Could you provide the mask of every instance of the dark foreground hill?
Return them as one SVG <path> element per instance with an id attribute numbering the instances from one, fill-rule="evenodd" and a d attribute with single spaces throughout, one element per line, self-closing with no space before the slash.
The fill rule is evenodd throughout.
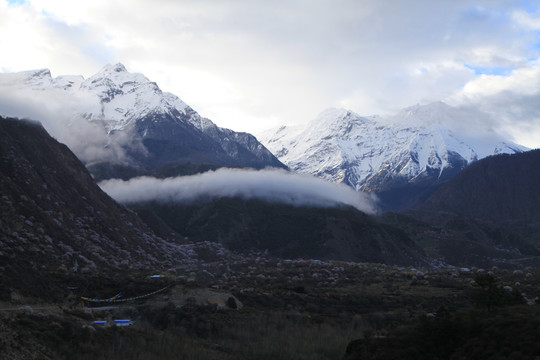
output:
<path id="1" fill-rule="evenodd" d="M 217 241 L 232 250 L 268 250 L 270 255 L 285 258 L 298 258 L 327 259 L 407 265 L 427 265 L 426 258 L 423 252 L 403 231 L 391 226 L 379 224 L 363 213 L 351 207 L 333 208 L 299 207 L 282 204 L 274 204 L 258 200 L 245 200 L 237 198 L 221 198 L 215 200 L 188 205 L 177 203 L 149 203 L 133 205 L 133 209 L 148 223 L 154 223 L 156 216 L 164 221 L 167 225 L 192 241 Z"/>
<path id="2" fill-rule="evenodd" d="M 160 233 L 170 235 L 171 240 L 165 240 L 157 236 L 132 212 L 115 202 L 96 185 L 86 168 L 66 146 L 51 138 L 39 123 L 0 118 L 0 260 L 3 280 L 18 285 L 29 272 L 41 272 L 50 271 L 95 273 L 121 269 L 154 268 L 166 268 L 182 256 L 180 249 L 173 241 L 174 235 L 162 228 Z"/>

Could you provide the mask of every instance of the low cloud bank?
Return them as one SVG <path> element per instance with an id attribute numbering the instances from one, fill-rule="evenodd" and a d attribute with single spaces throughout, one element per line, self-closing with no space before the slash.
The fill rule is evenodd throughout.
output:
<path id="1" fill-rule="evenodd" d="M 105 180 L 99 184 L 102 189 L 116 200 L 122 203 L 130 203 L 156 200 L 161 201 L 191 202 L 201 198 L 240 197 L 246 199 L 259 199 L 271 202 L 285 203 L 296 206 L 309 206 L 332 207 L 343 204 L 352 206 L 363 212 L 371 214 L 376 213 L 376 196 L 358 192 L 346 185 L 332 183 L 312 176 L 290 173 L 283 170 L 270 169 L 262 170 L 228 169 L 224 168 L 196 175 L 181 177 L 161 179 L 150 177 L 140 177 L 125 181 L 118 179 Z"/>

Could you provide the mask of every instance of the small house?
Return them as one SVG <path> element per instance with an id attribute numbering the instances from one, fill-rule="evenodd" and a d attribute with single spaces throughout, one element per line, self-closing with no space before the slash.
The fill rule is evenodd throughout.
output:
<path id="1" fill-rule="evenodd" d="M 133 325 L 133 321 L 129 319 L 115 319 L 113 322 L 115 326 L 128 326 Z"/>

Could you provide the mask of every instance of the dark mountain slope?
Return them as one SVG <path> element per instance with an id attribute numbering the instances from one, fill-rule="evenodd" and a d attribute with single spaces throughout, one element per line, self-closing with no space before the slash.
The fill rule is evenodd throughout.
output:
<path id="1" fill-rule="evenodd" d="M 388 213 L 383 219 L 390 224 L 404 229 L 410 237 L 422 245 L 431 256 L 440 257 L 443 261 L 458 266 L 474 266 L 489 267 L 493 265 L 508 267 L 540 266 L 540 149 L 519 154 L 491 156 L 474 163 L 450 180 L 432 195 L 425 203 L 413 210 L 400 215 Z"/>
<path id="2" fill-rule="evenodd" d="M 283 204 L 273 204 L 257 200 L 245 200 L 234 198 L 222 198 L 216 200 L 189 205 L 174 203 L 148 203 L 133 205 L 134 209 L 146 220 L 152 213 L 164 220 L 171 228 L 188 237 L 190 241 L 216 241 L 233 250 L 247 250 L 251 249 L 268 250 L 271 255 L 287 258 L 303 258 L 374 262 L 405 265 L 413 265 L 426 264 L 424 254 L 404 232 L 396 228 L 378 223 L 359 211 L 349 207 L 333 208 L 296 207 Z"/>
<path id="3" fill-rule="evenodd" d="M 373 190 L 380 202 L 381 211 L 403 211 L 414 208 L 424 202 L 439 188 L 446 182 L 465 168 L 468 164 L 457 156 L 453 158 L 449 156 L 453 164 L 442 170 L 428 168 L 425 172 L 413 179 L 409 180 L 397 177 L 393 179 L 385 178 L 384 173 L 380 176 L 375 176 L 372 181 Z"/>
<path id="4" fill-rule="evenodd" d="M 473 164 L 460 173 L 434 193 L 419 209 L 423 211 L 443 211 L 483 220 L 505 222 L 540 221 L 540 150 L 535 150 L 524 153 L 509 155 L 503 155 L 488 157 Z"/>
<path id="5" fill-rule="evenodd" d="M 280 162 L 251 135 L 247 133 L 238 133 L 231 130 L 220 128 L 212 124 L 207 125 L 204 132 L 194 126 L 191 122 L 198 114 L 193 111 L 189 115 L 155 114 L 149 115 L 137 121 L 117 134 L 112 134 L 111 138 L 114 143 L 115 136 L 123 137 L 128 133 L 131 140 L 129 145 L 124 145 L 123 149 L 128 156 L 123 161 L 109 160 L 90 163 L 85 164 L 97 182 L 107 179 L 116 178 L 128 179 L 139 176 L 152 176 L 157 177 L 190 175 L 222 167 L 242 167 L 263 168 L 268 167 L 287 168 Z"/>
<path id="6" fill-rule="evenodd" d="M 186 114 L 172 111 L 168 113 L 155 113 L 142 117 L 120 131 L 120 136 L 126 136 L 121 132 L 129 134 L 131 140 L 130 145 L 123 147 L 129 157 L 131 165 L 146 168 L 160 168 L 167 165 L 176 164 L 205 164 L 219 166 L 238 166 L 258 168 L 270 167 L 287 168 L 259 143 L 254 136 L 246 133 L 238 133 L 228 129 L 220 128 L 209 121 L 203 131 L 192 124 L 197 121 L 202 121 L 197 113 L 189 108 L 185 109 Z M 115 140 L 115 133 L 110 137 Z"/>
<path id="7" fill-rule="evenodd" d="M 176 258 L 182 257 L 179 247 L 172 242 L 159 238 L 132 212 L 115 202 L 96 185 L 85 167 L 66 146 L 51 138 L 40 124 L 26 121 L 0 118 L 0 262 L 6 272 L 10 270 L 25 271 L 31 269 L 43 271 L 80 272 L 98 273 L 121 269 L 162 268 L 170 266 Z M 175 236 L 163 228 L 160 233 Z"/>

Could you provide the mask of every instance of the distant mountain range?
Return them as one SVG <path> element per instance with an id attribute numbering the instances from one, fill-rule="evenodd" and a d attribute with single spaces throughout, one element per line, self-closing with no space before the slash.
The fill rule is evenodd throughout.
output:
<path id="1" fill-rule="evenodd" d="M 146 223 L 133 212 L 115 202 L 99 188 L 83 165 L 67 147 L 51 138 L 39 123 L 0 117 L 0 243 L 0 259 L 15 272 L 14 264 L 50 271 L 96 273 L 129 269 L 167 268 L 189 257 L 183 243 L 187 241 L 198 242 L 210 241 L 219 243 L 232 250 L 243 251 L 254 249 L 261 251 L 268 250 L 271 255 L 292 258 L 302 257 L 377 262 L 406 265 L 428 265 L 427 260 L 421 249 L 400 230 L 377 222 L 353 207 L 323 208 L 270 203 L 262 201 L 225 198 L 189 204 L 170 202 L 152 202 L 134 205 Z"/>
<path id="2" fill-rule="evenodd" d="M 476 111 L 458 109 L 441 102 L 410 107 L 391 117 L 364 117 L 344 109 L 328 109 L 307 125 L 296 127 L 283 127 L 260 134 L 259 139 L 284 163 L 294 171 L 311 174 L 336 182 L 343 182 L 358 190 L 377 193 L 384 208 L 400 210 L 413 207 L 427 198 L 435 189 L 474 161 L 494 154 L 523 152 L 526 148 L 492 135 L 472 131 L 468 129 L 481 114 Z"/>
<path id="3" fill-rule="evenodd" d="M 0 118 L 0 240 L 2 244 L 0 256 L 7 279 L 25 279 L 32 283 L 40 271 L 81 272 L 101 272 L 162 267 L 166 268 L 185 259 L 189 261 L 189 249 L 181 243 L 208 241 L 217 242 L 232 250 L 268 250 L 269 255 L 290 258 L 300 257 L 421 266 L 452 264 L 463 266 L 489 266 L 493 264 L 511 267 L 526 265 L 538 266 L 540 254 L 538 219 L 538 151 L 510 156 L 505 155 L 482 159 L 450 181 L 427 201 L 424 208 L 404 214 L 387 214 L 382 217 L 370 217 L 351 207 L 323 208 L 290 205 L 235 198 L 222 198 L 186 204 L 172 201 L 139 203 L 131 206 L 143 219 L 115 202 L 101 191 L 80 161 L 63 145 L 51 138 L 39 124 L 18 120 Z M 22 270 L 29 276 L 15 277 Z M 456 203 L 468 207 L 464 213 Z M 466 191 L 476 189 L 474 198 Z"/>
<path id="4" fill-rule="evenodd" d="M 193 241 L 212 239 L 231 249 L 251 249 L 268 250 L 269 254 L 287 258 L 303 257 L 394 264 L 411 264 L 417 266 L 428 263 L 433 266 L 491 267 L 516 268 L 540 266 L 540 186 L 540 149 L 511 155 L 507 154 L 494 155 L 477 161 L 449 180 L 416 209 L 398 213 L 389 212 L 376 216 L 367 216 L 354 208 L 345 206 L 333 208 L 294 207 L 282 204 L 236 198 L 208 199 L 192 203 L 153 201 L 129 205 L 145 219 L 159 218 L 171 228 Z"/>
<path id="5" fill-rule="evenodd" d="M 467 129 L 481 114 L 439 103 L 409 108 L 392 117 L 363 117 L 344 109 L 329 109 L 307 126 L 293 129 L 283 127 L 262 137 L 268 150 L 251 135 L 220 128 L 198 114 L 174 95 L 165 93 L 141 74 L 130 74 L 121 64 L 115 64 L 88 78 L 65 76 L 52 78 L 48 70 L 0 75 L 0 88 L 12 90 L 22 96 L 21 105 L 32 105 L 33 97 L 62 106 L 53 108 L 62 121 L 50 123 L 59 136 L 78 127 L 101 130 L 77 138 L 79 153 L 93 177 L 67 147 L 52 139 L 40 125 L 13 119 L 2 119 L 0 131 L 1 240 L 0 259 L 35 268 L 89 271 L 100 269 L 142 268 L 155 265 L 165 267 L 185 255 L 178 240 L 213 241 L 235 250 L 268 250 L 271 255 L 283 257 L 304 257 L 410 265 L 424 264 L 489 265 L 496 263 L 509 266 L 536 265 L 540 250 L 538 220 L 538 153 L 496 137 Z M 418 209 L 407 213 L 370 217 L 350 207 L 327 209 L 231 198 L 218 198 L 189 204 L 154 202 L 133 205 L 146 224 L 134 213 L 119 205 L 101 191 L 94 181 L 110 178 L 129 178 L 141 175 L 163 177 L 189 174 L 219 167 L 285 167 L 268 149 L 295 171 L 307 173 L 377 194 L 384 209 Z M 93 135 L 103 137 L 104 142 L 93 142 Z"/>
<path id="6" fill-rule="evenodd" d="M 159 173 L 163 171 L 192 172 L 199 169 L 196 165 L 211 168 L 226 166 L 262 168 L 267 167 L 284 167 L 252 134 L 236 132 L 216 126 L 211 120 L 202 117 L 175 95 L 161 91 L 157 84 L 141 74 L 131 73 L 121 64 L 106 66 L 96 74 L 86 79 L 80 76 L 60 76 L 52 79 L 49 69 L 0 75 L 0 86 L 28 97 L 28 103 L 35 97 L 56 101 L 61 110 L 57 115 L 69 118 L 66 126 L 79 126 L 83 120 L 101 128 L 106 137 L 103 142 L 106 156 L 88 156 L 88 149 L 83 147 L 78 153 L 97 178 L 126 177 Z M 12 110 L 11 116 L 25 116 L 24 111 L 15 114 Z M 92 141 L 92 139 L 82 138 L 81 143 Z M 65 101 L 65 108 L 60 107 Z"/>
<path id="7" fill-rule="evenodd" d="M 259 135 L 261 143 L 252 135 L 218 127 L 210 120 L 202 117 L 175 95 L 161 91 L 157 85 L 141 74 L 131 73 L 121 64 L 106 66 L 96 74 L 86 79 L 80 76 L 60 76 L 53 78 L 49 70 L 40 70 L 0 75 L 0 89 L 9 90 L 30 101 L 34 98 L 56 103 L 58 116 L 68 119 L 51 127 L 51 134 L 68 132 L 82 125 L 93 127 L 89 131 L 83 130 L 65 141 L 83 161 L 96 180 L 115 178 L 127 179 L 142 175 L 165 177 L 191 174 L 221 167 L 277 167 L 321 177 L 330 181 L 344 183 L 358 190 L 377 194 L 382 210 L 405 210 L 417 206 L 429 197 L 435 190 L 470 164 L 489 155 L 521 152 L 527 149 L 500 137 L 481 131 L 474 131 L 474 123 L 486 115 L 474 110 L 457 109 L 441 102 L 407 108 L 394 116 L 382 117 L 376 116 L 364 117 L 344 109 L 329 109 L 304 127 L 283 127 Z M 23 116 L 25 112 L 12 110 L 9 115 Z M 0 112 L 9 112 L 5 105 Z"/>

